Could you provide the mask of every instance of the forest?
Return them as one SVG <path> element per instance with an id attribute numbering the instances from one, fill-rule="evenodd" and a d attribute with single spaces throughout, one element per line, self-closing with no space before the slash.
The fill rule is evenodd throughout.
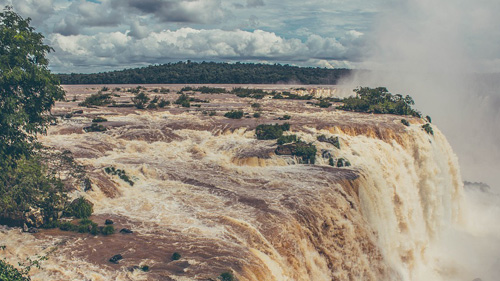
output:
<path id="1" fill-rule="evenodd" d="M 180 62 L 157 65 L 151 65 L 146 67 L 90 74 L 57 74 L 62 84 L 276 84 L 280 83 L 303 84 L 313 84 L 334 85 L 343 77 L 350 73 L 350 69 L 335 69 L 304 67 L 276 64 L 271 65 L 267 64 L 239 63 L 234 64 L 213 62 L 193 62 L 189 61 L 184 62 Z"/>

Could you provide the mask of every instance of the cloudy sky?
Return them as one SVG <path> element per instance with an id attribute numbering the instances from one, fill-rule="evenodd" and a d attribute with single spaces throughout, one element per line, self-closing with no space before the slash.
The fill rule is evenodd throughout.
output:
<path id="1" fill-rule="evenodd" d="M 414 45 L 426 41 L 426 46 L 433 46 L 429 42 L 440 38 L 423 38 L 417 34 L 408 41 L 406 35 L 423 27 L 409 25 L 425 23 L 426 17 L 441 17 L 443 23 L 436 28 L 449 27 L 452 34 L 461 37 L 468 42 L 464 47 L 468 57 L 489 62 L 488 68 L 496 69 L 500 59 L 500 39 L 490 40 L 495 36 L 500 37 L 497 17 L 495 13 L 500 11 L 496 0 L 442 0 L 438 1 L 392 0 L 285 0 L 91 0 L 0 0 L 0 5 L 12 5 L 16 11 L 25 17 L 30 17 L 34 26 L 46 36 L 46 40 L 56 51 L 51 57 L 51 69 L 56 72 L 95 72 L 185 60 L 206 61 L 285 63 L 302 66 L 339 67 L 355 68 L 375 60 L 369 58 L 380 57 L 381 49 L 390 55 L 402 55 L 391 49 L 392 40 L 379 41 L 380 36 L 405 39 L 394 43 Z M 393 32 L 380 34 L 380 27 L 386 18 L 393 20 L 395 25 Z M 491 44 L 485 46 L 480 42 L 483 37 Z"/>
<path id="2" fill-rule="evenodd" d="M 195 61 L 246 61 L 329 67 L 350 67 L 361 60 L 364 50 L 364 35 L 368 32 L 377 8 L 371 1 L 353 0 L 349 1 L 335 0 L 287 1 L 253 0 L 36 0 L 0 0 L 0 5 L 12 5 L 15 11 L 26 17 L 32 18 L 32 24 L 46 36 L 47 41 L 56 51 L 51 57 L 51 68 L 56 72 L 91 72 L 191 59 Z"/>

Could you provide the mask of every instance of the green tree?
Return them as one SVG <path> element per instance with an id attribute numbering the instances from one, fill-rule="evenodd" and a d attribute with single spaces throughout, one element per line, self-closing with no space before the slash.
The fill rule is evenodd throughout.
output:
<path id="1" fill-rule="evenodd" d="M 50 110 L 57 100 L 62 100 L 65 94 L 56 77 L 49 72 L 46 55 L 53 50 L 47 45 L 43 44 L 43 35 L 36 32 L 30 25 L 30 19 L 24 19 L 13 11 L 11 7 L 6 7 L 0 14 L 0 186 L 0 219 L 12 223 L 18 224 L 27 221 L 25 215 L 30 209 L 41 210 L 44 221 L 52 219 L 61 208 L 65 199 L 61 182 L 48 174 L 47 170 L 35 153 L 36 149 L 41 146 L 37 143 L 37 134 L 45 133 L 50 119 Z M 30 224 L 37 226 L 41 222 L 37 221 Z"/>
<path id="2" fill-rule="evenodd" d="M 34 28 L 30 26 L 30 18 L 24 19 L 13 11 L 11 7 L 7 7 L 0 14 L 0 142 L 0 156 L 2 169 L 23 155 L 28 156 L 32 153 L 36 140 L 36 134 L 45 132 L 50 119 L 50 110 L 56 100 L 62 100 L 65 94 L 59 83 L 58 78 L 51 73 L 48 68 L 48 60 L 45 56 L 54 49 L 43 43 L 43 35 L 36 32 Z"/>

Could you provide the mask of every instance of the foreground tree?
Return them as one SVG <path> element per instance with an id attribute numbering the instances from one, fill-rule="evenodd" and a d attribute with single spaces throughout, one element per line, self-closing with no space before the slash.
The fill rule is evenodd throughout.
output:
<path id="1" fill-rule="evenodd" d="M 52 176 L 47 175 L 46 169 L 38 159 L 35 153 L 38 144 L 36 140 L 37 134 L 45 133 L 50 120 L 50 110 L 56 101 L 64 99 L 64 93 L 56 77 L 50 73 L 46 56 L 52 49 L 43 43 L 43 35 L 36 32 L 30 25 L 30 19 L 24 19 L 13 11 L 11 7 L 7 7 L 0 14 L 0 222 L 12 224 L 22 224 L 26 223 L 37 226 L 43 223 L 45 219 L 54 217 L 60 209 L 63 202 L 62 184 Z M 42 215 L 34 217 L 34 213 Z"/>
<path id="2" fill-rule="evenodd" d="M 46 56 L 53 49 L 43 43 L 43 35 L 36 32 L 30 25 L 30 19 L 24 19 L 13 11 L 11 7 L 7 7 L 0 14 L 0 145 L 0 159 L 6 161 L 17 160 L 23 155 L 27 157 L 32 153 L 36 139 L 36 134 L 44 133 L 50 117 L 48 114 L 55 101 L 64 99 L 64 92 L 60 86 L 57 77 L 50 73 Z"/>

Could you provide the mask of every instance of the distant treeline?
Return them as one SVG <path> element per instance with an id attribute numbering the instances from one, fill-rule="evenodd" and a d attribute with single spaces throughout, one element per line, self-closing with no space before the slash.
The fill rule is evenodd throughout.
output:
<path id="1" fill-rule="evenodd" d="M 147 67 L 91 74 L 58 74 L 62 84 L 191 84 L 269 84 L 284 83 L 307 84 L 317 84 L 332 85 L 337 83 L 340 78 L 350 73 L 350 69 L 334 69 L 303 67 L 276 64 L 272 65 L 264 64 L 240 63 L 231 64 L 227 63 L 205 62 L 200 63 L 187 61 L 160 65 L 152 65 Z"/>

